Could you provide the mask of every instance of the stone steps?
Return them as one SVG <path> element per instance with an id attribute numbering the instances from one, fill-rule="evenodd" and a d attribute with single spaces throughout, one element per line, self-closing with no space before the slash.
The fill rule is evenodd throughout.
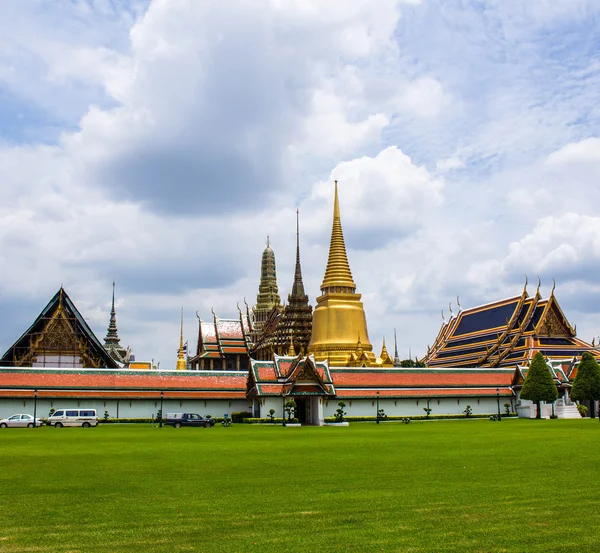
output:
<path id="1" fill-rule="evenodd" d="M 572 404 L 573 405 L 561 406 L 556 406 L 555 410 L 555 414 L 556 414 L 558 418 L 564 419 L 568 419 L 581 418 L 578 410 L 576 405 Z"/>

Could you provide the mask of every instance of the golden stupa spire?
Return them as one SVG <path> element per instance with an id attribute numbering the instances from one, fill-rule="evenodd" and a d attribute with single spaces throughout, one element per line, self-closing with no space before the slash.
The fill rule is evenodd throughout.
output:
<path id="1" fill-rule="evenodd" d="M 337 290 L 338 287 L 344 288 L 343 293 L 354 293 L 356 289 L 349 266 L 342 230 L 338 194 L 337 179 L 335 185 L 334 206 L 333 221 L 329 254 L 325 275 L 321 287 L 322 293 L 333 292 L 342 292 L 342 290 Z"/>
<path id="2" fill-rule="evenodd" d="M 383 337 L 382 345 L 382 349 L 380 357 L 383 360 L 387 359 L 389 356 L 386 346 L 385 341 L 385 337 Z"/>
<path id="3" fill-rule="evenodd" d="M 335 181 L 334 209 L 330 248 L 326 271 L 321 287 L 322 295 L 317 298 L 317 305 L 314 311 L 311 338 L 307 352 L 314 355 L 316 360 L 328 360 L 329 366 L 347 366 L 357 357 L 364 358 L 360 366 L 375 366 L 376 361 L 369 338 L 364 310 L 360 294 L 356 292 L 356 286 L 352 277 L 346 253 L 341 223 L 337 181 Z"/>
<path id="4" fill-rule="evenodd" d="M 178 357 L 176 365 L 176 370 L 187 370 L 187 364 L 185 358 L 184 346 L 183 337 L 183 306 L 181 309 L 180 338 L 180 344 L 178 353 Z"/>
<path id="5" fill-rule="evenodd" d="M 294 346 L 293 339 L 292 335 L 290 333 L 290 343 L 288 352 L 288 356 L 291 357 L 296 357 L 296 354 Z"/>

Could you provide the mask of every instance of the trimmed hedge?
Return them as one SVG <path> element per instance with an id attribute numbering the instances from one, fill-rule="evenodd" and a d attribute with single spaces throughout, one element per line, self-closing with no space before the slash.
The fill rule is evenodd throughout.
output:
<path id="1" fill-rule="evenodd" d="M 272 422 L 270 418 L 246 418 L 242 421 L 247 424 L 269 424 L 282 425 L 282 418 L 275 418 Z M 290 422 L 291 423 L 297 423 L 299 419 L 293 418 L 289 421 L 286 417 L 286 423 Z"/>
<path id="2" fill-rule="evenodd" d="M 467 417 L 463 414 L 446 414 L 444 415 L 431 415 L 428 417 L 421 415 L 409 416 L 411 415 L 399 416 L 387 416 L 384 418 L 379 418 L 380 422 L 393 421 L 403 421 L 407 418 L 414 421 L 419 420 L 433 420 L 456 419 L 490 418 L 490 414 L 472 414 Z M 378 417 L 372 416 L 356 417 L 349 416 L 345 416 L 343 421 L 352 422 L 376 422 Z M 336 422 L 336 417 L 327 417 L 323 420 L 327 423 L 332 423 Z M 516 416 L 516 412 L 509 415 L 503 415 L 503 418 L 512 416 L 512 417 Z"/>
<path id="3" fill-rule="evenodd" d="M 244 422 L 244 419 L 251 418 L 252 418 L 252 413 L 250 412 L 245 411 L 243 412 L 232 412 L 230 416 L 231 416 L 232 422 L 236 423 L 240 423 Z"/>
<path id="4" fill-rule="evenodd" d="M 130 423 L 134 424 L 141 423 L 147 423 L 158 422 L 158 419 L 146 418 L 110 418 L 107 420 L 99 419 L 99 424 L 123 423 Z"/>
<path id="5" fill-rule="evenodd" d="M 98 420 L 99 424 L 123 423 L 132 424 L 152 423 L 159 424 L 159 419 L 145 418 L 109 418 L 108 420 L 100 419 Z M 214 423 L 220 423 L 223 419 L 223 417 L 212 417 L 210 418 L 216 422 Z M 165 424 L 163 419 L 163 425 Z"/>

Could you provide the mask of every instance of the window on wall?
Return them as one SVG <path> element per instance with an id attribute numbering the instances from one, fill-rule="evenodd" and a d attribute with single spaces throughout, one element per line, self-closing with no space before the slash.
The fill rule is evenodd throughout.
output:
<path id="1" fill-rule="evenodd" d="M 79 355 L 72 355 L 50 354 L 42 352 L 42 353 L 36 356 L 36 361 L 32 363 L 32 367 L 64 368 L 82 368 L 83 364 Z"/>

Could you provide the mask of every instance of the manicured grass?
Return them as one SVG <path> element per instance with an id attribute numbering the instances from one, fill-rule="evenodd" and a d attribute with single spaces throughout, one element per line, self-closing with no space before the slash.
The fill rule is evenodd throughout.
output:
<path id="1" fill-rule="evenodd" d="M 230 428 L 155 428 L 148 425 L 107 425 L 92 429 L 68 428 L 17 429 L 0 431 L 0 552 L 102 553 L 134 552 L 222 552 L 405 551 L 409 552 L 594 551 L 600 541 L 600 473 L 598 466 L 600 423 L 588 420 L 507 420 L 497 423 L 484 420 L 398 424 L 355 424 L 346 428 L 290 428 L 237 425 Z"/>

